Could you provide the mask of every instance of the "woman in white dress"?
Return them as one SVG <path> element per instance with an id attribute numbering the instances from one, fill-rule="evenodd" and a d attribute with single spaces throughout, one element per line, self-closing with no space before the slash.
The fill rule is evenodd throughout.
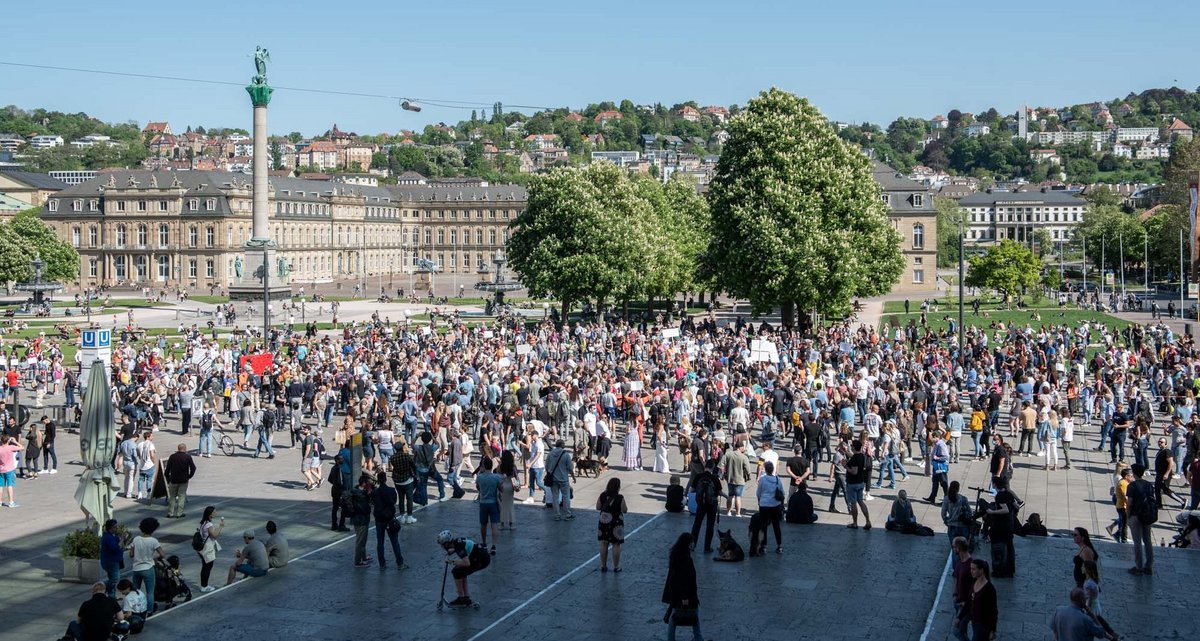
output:
<path id="1" fill-rule="evenodd" d="M 656 422 L 654 429 L 655 440 L 656 444 L 655 451 L 655 458 L 653 471 L 660 473 L 670 473 L 668 457 L 668 434 L 666 429 L 665 420 L 660 416 Z"/>
<path id="2" fill-rule="evenodd" d="M 627 469 L 641 471 L 641 463 L 640 439 L 636 428 L 631 422 L 625 434 L 624 443 L 623 461 Z"/>

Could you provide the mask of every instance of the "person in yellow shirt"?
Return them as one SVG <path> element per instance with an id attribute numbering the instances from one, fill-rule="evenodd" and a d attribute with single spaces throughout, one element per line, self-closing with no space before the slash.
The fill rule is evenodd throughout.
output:
<path id="1" fill-rule="evenodd" d="M 1132 472 L 1130 468 L 1123 465 L 1118 465 L 1116 479 L 1114 480 L 1113 495 L 1117 518 L 1112 524 L 1106 526 L 1106 530 L 1116 541 L 1124 543 L 1127 539 L 1127 510 L 1128 506 L 1127 489 L 1132 480 Z"/>
<path id="2" fill-rule="evenodd" d="M 977 460 L 983 460 L 983 446 L 981 442 L 984 427 L 986 420 L 986 414 L 981 405 L 975 408 L 972 413 L 969 426 L 974 445 L 974 455 Z"/>

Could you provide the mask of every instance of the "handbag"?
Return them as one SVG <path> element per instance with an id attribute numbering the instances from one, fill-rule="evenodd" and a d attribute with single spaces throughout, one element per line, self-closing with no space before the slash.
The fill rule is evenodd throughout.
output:
<path id="1" fill-rule="evenodd" d="M 395 535 L 399 533 L 402 527 L 402 523 L 399 516 L 396 516 L 388 522 L 387 526 L 387 531 L 389 535 Z"/>
<path id="2" fill-rule="evenodd" d="M 694 626 L 698 624 L 698 610 L 695 608 L 680 608 L 672 610 L 671 619 L 677 626 Z"/>
<path id="3" fill-rule="evenodd" d="M 781 505 L 785 500 L 785 496 L 782 490 L 780 481 L 779 481 L 778 477 L 773 477 L 776 479 L 775 482 L 776 487 L 774 491 L 774 497 Z"/>
<path id="4" fill-rule="evenodd" d="M 600 525 L 610 525 L 613 521 L 613 517 L 612 513 L 608 511 L 608 509 L 612 501 L 610 498 L 605 504 L 599 515 L 599 521 Z"/>

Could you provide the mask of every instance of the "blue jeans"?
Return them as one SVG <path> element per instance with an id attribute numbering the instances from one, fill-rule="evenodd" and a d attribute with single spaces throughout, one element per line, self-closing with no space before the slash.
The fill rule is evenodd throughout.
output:
<path id="1" fill-rule="evenodd" d="M 948 539 L 952 542 L 957 537 L 962 537 L 965 539 L 969 539 L 970 529 L 967 525 L 947 525 L 947 529 Z"/>
<path id="2" fill-rule="evenodd" d="M 152 467 L 138 471 L 137 490 L 138 495 L 142 494 L 143 486 L 145 487 L 147 496 L 152 495 L 153 490 L 155 467 Z"/>
<path id="3" fill-rule="evenodd" d="M 970 624 L 969 617 L 959 618 L 962 614 L 964 603 L 954 603 L 954 610 L 955 614 L 953 630 L 955 638 L 959 641 L 968 641 L 969 635 L 969 628 Z"/>
<path id="4" fill-rule="evenodd" d="M 43 460 L 42 469 L 49 470 L 58 468 L 58 461 L 53 442 L 51 444 L 44 446 L 42 458 Z M 53 459 L 53 465 L 52 467 L 48 464 Z M 1182 461 L 1181 458 L 1176 460 Z"/>
<path id="5" fill-rule="evenodd" d="M 881 487 L 885 472 L 888 476 L 890 486 L 895 486 L 895 471 L 898 467 L 904 479 L 908 479 L 908 474 L 898 456 L 894 455 L 886 455 L 879 465 L 879 472 L 876 487 Z"/>
<path id="6" fill-rule="evenodd" d="M 667 637 L 668 641 L 676 641 L 676 624 L 672 616 L 668 622 L 668 628 Z M 698 614 L 697 612 L 697 622 L 692 626 L 693 637 L 693 641 L 703 641 L 703 637 L 700 628 Z"/>
<path id="7" fill-rule="evenodd" d="M 74 386 L 66 385 L 65 388 L 65 403 L 66 407 L 70 408 L 76 406 L 76 399 Z"/>
<path id="8" fill-rule="evenodd" d="M 1110 447 L 1111 458 L 1115 460 L 1124 460 L 1125 456 L 1125 442 L 1128 429 L 1122 429 L 1113 431 Z"/>
<path id="9" fill-rule="evenodd" d="M 974 446 L 974 456 L 978 457 L 982 455 L 983 448 L 982 447 L 981 439 L 983 432 L 979 431 L 977 432 L 971 432 Z"/>
<path id="10" fill-rule="evenodd" d="M 119 581 L 121 565 L 119 561 L 114 563 L 102 564 L 101 568 L 106 578 L 104 582 L 106 589 L 106 594 L 111 597 L 115 597 L 116 586 Z"/>
<path id="11" fill-rule="evenodd" d="M 139 589 L 144 583 L 147 605 L 147 611 L 152 612 L 156 610 L 154 598 L 155 584 L 155 573 L 153 568 L 143 570 L 135 570 L 131 572 L 130 576 L 134 589 Z"/>
<path id="12" fill-rule="evenodd" d="M 264 430 L 258 430 L 258 441 L 256 445 L 254 456 L 257 457 L 260 451 L 266 451 L 269 456 L 274 456 L 275 453 L 269 441 L 268 431 Z"/>
<path id="13" fill-rule="evenodd" d="M 211 429 L 207 430 L 201 429 L 199 436 L 199 452 L 202 456 L 206 454 L 211 455 L 213 450 L 213 438 Z"/>
<path id="14" fill-rule="evenodd" d="M 545 471 L 545 467 L 540 467 L 538 468 L 530 468 L 530 475 L 531 479 L 529 485 L 529 497 L 532 498 L 535 496 L 535 486 L 541 488 L 544 494 L 547 492 L 543 479 Z"/>
<path id="15" fill-rule="evenodd" d="M 385 548 L 384 545 L 385 535 L 390 541 L 391 545 L 397 567 L 403 566 L 403 558 L 398 540 L 398 533 L 392 533 L 388 531 L 388 522 L 375 519 L 375 527 L 377 542 L 377 555 L 380 569 L 386 566 Z"/>
<path id="16" fill-rule="evenodd" d="M 428 502 L 428 490 L 427 486 L 429 478 L 432 477 L 436 482 L 438 490 L 439 500 L 445 498 L 445 483 L 440 473 L 435 466 L 427 469 L 417 468 L 418 480 L 416 491 L 417 496 L 414 497 L 414 501 L 423 505 Z"/>
<path id="17" fill-rule="evenodd" d="M 1112 428 L 1113 422 L 1110 420 L 1106 420 L 1102 422 L 1100 433 L 1101 439 L 1097 449 L 1102 451 L 1106 442 L 1112 435 Z"/>

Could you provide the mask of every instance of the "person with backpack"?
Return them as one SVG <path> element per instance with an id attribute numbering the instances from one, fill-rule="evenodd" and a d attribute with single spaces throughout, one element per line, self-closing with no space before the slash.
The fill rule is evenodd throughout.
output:
<path id="1" fill-rule="evenodd" d="M 265 451 L 268 455 L 268 459 L 276 458 L 271 442 L 271 432 L 273 428 L 275 417 L 275 411 L 268 407 L 259 411 L 257 423 L 255 426 L 257 432 L 258 438 L 252 458 L 258 458 L 260 452 Z"/>
<path id="2" fill-rule="evenodd" d="M 1154 486 L 1143 478 L 1147 468 L 1139 464 L 1130 466 L 1135 480 L 1126 488 L 1127 508 L 1127 521 L 1134 544 L 1135 566 L 1129 569 L 1129 573 L 1135 575 L 1151 575 L 1154 555 L 1151 527 L 1158 519 L 1158 506 L 1155 500 Z"/>
<path id="3" fill-rule="evenodd" d="M 704 553 L 712 553 L 711 542 L 719 508 L 719 500 L 722 495 L 721 484 L 716 472 L 717 460 L 709 460 L 701 473 L 697 475 L 693 485 L 696 495 L 696 512 L 692 528 L 692 549 L 694 550 L 700 532 L 701 524 L 707 520 L 705 526 Z"/>

